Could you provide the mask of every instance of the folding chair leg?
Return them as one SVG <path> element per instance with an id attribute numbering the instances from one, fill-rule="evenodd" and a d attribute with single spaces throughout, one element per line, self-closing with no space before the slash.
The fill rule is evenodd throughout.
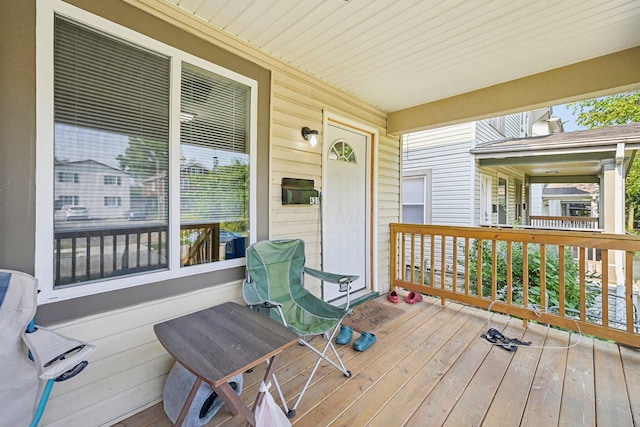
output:
<path id="1" fill-rule="evenodd" d="M 276 389 L 283 405 L 283 407 L 288 418 L 291 418 L 296 415 L 294 410 L 293 415 L 290 416 L 291 411 L 288 406 L 286 402 L 286 400 L 280 386 L 275 373 L 272 376 L 272 380 L 274 383 Z"/>
<path id="2" fill-rule="evenodd" d="M 287 413 L 288 418 L 293 418 L 296 413 L 296 409 L 316 372 L 320 364 L 323 360 L 327 362 L 335 368 L 343 373 L 346 377 L 350 377 L 351 373 L 344 365 L 332 341 L 338 329 L 339 324 L 333 331 L 331 335 L 325 334 L 324 335 L 327 340 L 327 342 L 321 352 L 309 344 L 305 341 L 301 339 L 300 342 L 306 346 L 319 356 L 314 367 L 296 401 L 292 408 Z M 328 357 L 327 352 L 330 347 L 339 363 L 335 362 Z"/>

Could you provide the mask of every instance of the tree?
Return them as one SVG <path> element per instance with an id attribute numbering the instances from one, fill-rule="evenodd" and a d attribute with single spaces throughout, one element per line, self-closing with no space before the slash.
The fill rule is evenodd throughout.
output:
<path id="1" fill-rule="evenodd" d="M 137 179 L 145 179 L 153 176 L 157 176 L 168 171 L 168 142 L 152 140 L 146 138 L 134 137 L 130 137 L 129 144 L 125 150 L 124 155 L 118 155 L 117 159 L 122 170 L 130 174 Z"/>
<path id="2" fill-rule="evenodd" d="M 640 91 L 623 93 L 601 98 L 596 98 L 567 104 L 567 107 L 572 108 L 574 114 L 578 113 L 577 123 L 590 129 L 625 124 L 635 122 L 640 122 Z M 632 229 L 635 217 L 636 206 L 640 206 L 640 161 L 637 155 L 626 178 L 626 209 L 628 217 L 628 229 Z"/>
<path id="3" fill-rule="evenodd" d="M 607 97 L 590 99 L 567 104 L 568 107 L 573 109 L 574 114 L 578 113 L 577 123 L 580 125 L 590 129 L 611 126 L 636 122 L 640 122 L 640 91 L 617 94 Z"/>

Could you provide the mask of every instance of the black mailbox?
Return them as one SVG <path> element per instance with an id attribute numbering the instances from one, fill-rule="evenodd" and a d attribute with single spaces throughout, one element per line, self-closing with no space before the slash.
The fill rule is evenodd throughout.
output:
<path id="1" fill-rule="evenodd" d="M 289 178 L 282 178 L 282 205 L 301 204 L 319 204 L 319 192 L 314 189 L 314 181 L 312 180 Z"/>

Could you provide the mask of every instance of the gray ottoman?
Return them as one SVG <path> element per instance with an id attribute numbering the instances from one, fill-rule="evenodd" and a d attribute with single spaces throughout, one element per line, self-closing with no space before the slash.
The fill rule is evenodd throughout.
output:
<path id="1" fill-rule="evenodd" d="M 170 420 L 175 423 L 186 400 L 195 382 L 196 377 L 181 365 L 176 362 L 170 372 L 166 382 L 163 394 L 163 403 L 165 412 Z M 203 426 L 209 422 L 212 418 L 225 403 L 219 398 L 211 386 L 203 382 L 198 390 L 187 415 L 183 425 L 187 427 Z M 232 388 L 240 395 L 243 384 L 243 380 L 242 373 L 228 381 Z"/>

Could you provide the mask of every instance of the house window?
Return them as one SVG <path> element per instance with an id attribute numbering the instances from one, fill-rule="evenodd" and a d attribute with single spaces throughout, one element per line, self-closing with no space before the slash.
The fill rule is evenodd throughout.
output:
<path id="1" fill-rule="evenodd" d="M 122 204 L 121 197 L 113 196 L 107 196 L 105 197 L 104 198 L 104 206 L 108 207 L 112 207 L 121 206 Z"/>
<path id="2" fill-rule="evenodd" d="M 403 176 L 402 185 L 402 223 L 425 224 L 431 223 L 431 171 L 411 172 Z"/>
<path id="3" fill-rule="evenodd" d="M 78 173 L 62 172 L 57 172 L 57 182 L 62 183 L 79 183 L 79 178 Z"/>
<path id="4" fill-rule="evenodd" d="M 212 262 L 227 258 L 244 257 L 248 222 L 249 198 L 249 165 L 247 120 L 249 115 L 250 88 L 207 70 L 184 62 L 182 66 L 180 144 L 182 164 L 180 170 L 180 220 L 182 233 L 181 240 L 181 265 L 190 266 Z M 194 253 L 196 247 L 204 249 Z"/>
<path id="5" fill-rule="evenodd" d="M 330 148 L 328 158 L 331 160 L 340 161 L 348 163 L 357 163 L 357 161 L 354 150 L 349 143 L 343 140 L 339 140 L 334 142 Z"/>
<path id="6" fill-rule="evenodd" d="M 44 299 L 63 299 L 241 265 L 245 247 L 252 225 L 249 220 L 250 204 L 256 202 L 250 193 L 255 177 L 250 171 L 252 145 L 255 154 L 255 137 L 257 82 L 247 78 L 60 2 L 37 10 L 52 21 L 38 26 L 39 46 L 50 46 L 54 56 L 40 54 L 39 81 L 51 81 L 53 105 L 50 120 L 55 124 L 48 129 L 46 116 L 39 123 L 39 134 L 51 136 L 38 138 L 38 157 L 42 164 L 50 163 L 51 177 L 55 176 L 52 194 L 43 190 L 36 196 L 49 205 L 40 212 L 50 215 L 53 234 L 37 233 L 36 273 L 43 289 Z M 64 205 L 78 205 L 82 201 L 83 216 L 66 214 Z M 76 195 L 70 196 L 67 188 L 71 182 Z M 47 177 L 42 177 L 40 188 L 46 189 Z"/>
<path id="7" fill-rule="evenodd" d="M 79 205 L 79 196 L 66 196 L 62 195 L 64 196 L 59 196 L 57 205 L 59 206 L 58 210 L 59 209 L 66 205 Z"/>
<path id="8" fill-rule="evenodd" d="M 118 186 L 122 184 L 122 180 L 120 176 L 106 175 L 104 177 L 104 185 L 118 185 Z"/>

